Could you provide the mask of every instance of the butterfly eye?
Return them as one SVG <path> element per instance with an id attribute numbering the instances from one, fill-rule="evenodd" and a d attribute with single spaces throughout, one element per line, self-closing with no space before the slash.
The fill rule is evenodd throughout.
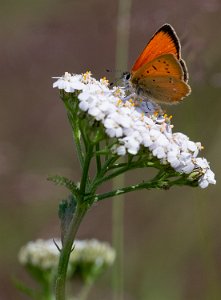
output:
<path id="1" fill-rule="evenodd" d="M 128 72 L 124 72 L 123 75 L 123 76 L 125 80 L 129 80 L 131 76 L 132 75 Z"/>

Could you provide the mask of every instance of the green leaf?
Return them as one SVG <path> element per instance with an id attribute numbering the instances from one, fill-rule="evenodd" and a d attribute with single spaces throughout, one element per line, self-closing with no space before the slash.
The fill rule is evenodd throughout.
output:
<path id="1" fill-rule="evenodd" d="M 66 187 L 69 191 L 77 197 L 78 197 L 79 193 L 79 190 L 76 184 L 71 180 L 63 176 L 57 175 L 51 175 L 53 176 L 48 176 L 47 180 L 48 180 L 58 185 Z"/>

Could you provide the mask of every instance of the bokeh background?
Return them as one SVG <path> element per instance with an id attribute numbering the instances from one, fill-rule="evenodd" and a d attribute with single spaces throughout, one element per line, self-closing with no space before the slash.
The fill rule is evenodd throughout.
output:
<path id="1" fill-rule="evenodd" d="M 58 202 L 67 196 L 67 190 L 55 186 L 46 180 L 48 174 L 58 174 L 69 176 L 75 180 L 79 178 L 79 167 L 72 142 L 71 133 L 64 108 L 58 96 L 58 90 L 52 90 L 53 77 L 61 75 L 66 71 L 80 73 L 90 69 L 97 79 L 106 75 L 105 68 L 114 69 L 116 41 L 118 1 L 92 0 L 83 1 L 77 0 L 41 0 L 37 1 L 19 0 L 0 1 L 0 65 L 1 79 L 0 83 L 1 103 L 0 118 L 1 122 L 0 135 L 0 184 L 1 194 L 0 227 L 1 244 L 0 251 L 0 300 L 28 299 L 14 288 L 11 280 L 15 277 L 29 281 L 17 260 L 18 249 L 29 240 L 59 236 L 59 223 L 57 215 Z M 188 188 L 174 188 L 168 191 L 156 191 L 140 192 L 126 196 L 125 203 L 125 231 L 124 284 L 126 300 L 212 300 L 221 299 L 221 201 L 220 197 L 221 113 L 221 2 L 217 0 L 188 0 L 184 1 L 142 0 L 133 0 L 131 12 L 129 54 L 129 67 L 137 56 L 153 33 L 165 22 L 172 24 L 181 40 L 183 54 L 189 70 L 192 93 L 182 104 L 167 108 L 168 113 L 173 115 L 174 130 L 183 132 L 195 141 L 201 141 L 205 148 L 202 154 L 211 162 L 211 167 L 216 172 L 217 185 L 204 190 Z M 111 242 L 111 200 L 106 200 L 90 210 L 80 229 L 78 237 L 84 239 L 93 237 Z M 110 271 L 96 283 L 89 299 L 111 299 Z M 146 176 L 145 169 L 133 174 L 128 174 L 126 180 L 131 183 L 134 177 L 139 181 Z"/>

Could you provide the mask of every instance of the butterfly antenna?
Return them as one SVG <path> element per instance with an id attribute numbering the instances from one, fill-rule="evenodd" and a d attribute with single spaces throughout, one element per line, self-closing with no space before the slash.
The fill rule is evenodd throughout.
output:
<path id="1" fill-rule="evenodd" d="M 119 69 L 108 69 L 108 68 L 104 70 L 108 73 L 123 73 L 123 71 Z"/>
<path id="2" fill-rule="evenodd" d="M 114 74 L 119 73 L 121 74 L 115 78 L 116 79 L 112 82 L 110 82 L 109 86 L 112 87 L 115 85 L 116 85 L 120 82 L 121 82 L 123 78 L 124 78 L 126 74 L 130 74 L 131 73 L 120 70 L 116 70 L 106 69 L 106 72 L 109 73 L 116 73 Z"/>

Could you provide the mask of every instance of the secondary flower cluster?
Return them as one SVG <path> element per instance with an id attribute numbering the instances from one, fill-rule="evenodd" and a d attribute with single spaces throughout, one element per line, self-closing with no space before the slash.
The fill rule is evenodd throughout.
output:
<path id="1" fill-rule="evenodd" d="M 92 266 L 97 268 L 95 269 L 104 269 L 112 265 L 115 259 L 115 252 L 113 248 L 107 243 L 93 239 L 91 240 L 76 240 L 74 243 L 74 250 L 71 254 L 69 264 L 69 276 L 72 276 L 77 268 L 79 273 L 79 271 L 86 266 Z M 56 270 L 60 254 L 53 240 L 52 239 L 46 240 L 38 239 L 40 240 L 32 241 L 28 242 L 25 246 L 22 247 L 19 253 L 19 261 L 22 265 L 36 267 L 42 270 L 52 270 L 50 271 Z M 60 240 L 56 240 L 56 245 L 61 245 Z"/>
<path id="2" fill-rule="evenodd" d="M 126 95 L 124 87 L 117 87 L 109 88 L 108 80 L 104 78 L 98 81 L 92 77 L 90 71 L 80 75 L 72 74 L 66 72 L 64 76 L 60 77 L 54 82 L 53 87 L 63 90 L 67 93 L 71 93 L 78 92 L 79 106 L 80 110 L 86 112 L 95 119 L 103 124 L 106 134 L 111 138 L 116 138 L 117 142 L 111 150 L 121 156 L 128 154 L 137 155 L 141 149 L 147 148 L 147 150 L 151 152 L 153 156 L 158 158 L 162 164 L 170 164 L 176 172 L 188 174 L 195 174 L 198 179 L 198 183 L 201 188 L 205 188 L 210 184 L 216 184 L 215 177 L 206 159 L 197 157 L 202 148 L 201 143 L 190 141 L 188 137 L 181 133 L 172 133 L 173 126 L 170 121 L 171 118 L 164 114 L 159 106 L 151 102 L 147 99 L 141 99 L 136 95 Z"/>

